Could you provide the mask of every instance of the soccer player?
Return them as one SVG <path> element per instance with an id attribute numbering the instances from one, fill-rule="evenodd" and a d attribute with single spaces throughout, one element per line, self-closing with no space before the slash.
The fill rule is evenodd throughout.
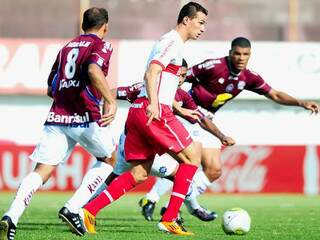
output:
<path id="1" fill-rule="evenodd" d="M 115 146 L 109 127 L 110 122 L 114 119 L 117 107 L 105 78 L 107 74 L 112 50 L 110 43 L 103 41 L 108 31 L 108 12 L 102 8 L 90 8 L 84 12 L 82 27 L 85 33 L 71 40 L 59 52 L 48 79 L 48 95 L 54 99 L 45 124 L 40 142 L 29 158 L 37 163 L 34 170 L 24 178 L 9 209 L 4 215 L 0 223 L 0 240 L 13 240 L 18 220 L 30 202 L 33 195 L 50 177 L 57 165 L 66 161 L 70 155 L 74 147 L 78 143 L 97 158 L 97 162 L 86 174 L 80 187 L 75 194 L 59 212 L 59 216 L 69 224 L 73 223 L 70 219 L 77 221 L 77 234 L 83 235 L 85 231 L 77 214 L 79 208 L 91 198 L 97 188 L 102 184 L 113 169 L 112 164 L 113 160 L 112 156 Z M 103 99 L 104 103 L 104 115 L 100 115 L 100 105 Z"/>
<path id="2" fill-rule="evenodd" d="M 231 49 L 228 56 L 216 59 L 208 59 L 203 62 L 196 65 L 189 69 L 187 76 L 186 81 L 193 83 L 190 93 L 197 104 L 202 107 L 213 113 L 217 111 L 226 103 L 235 97 L 245 89 L 263 95 L 279 104 L 301 107 L 314 113 L 318 113 L 319 109 L 317 103 L 310 101 L 301 101 L 283 92 L 274 89 L 264 81 L 260 75 L 246 68 L 251 54 L 251 44 L 249 40 L 242 37 L 238 37 L 233 40 L 231 44 Z M 145 218 L 150 218 L 153 213 L 155 203 L 160 197 L 171 188 L 172 183 L 164 179 L 160 179 L 142 201 L 144 203 L 142 207 L 142 212 Z M 221 175 L 221 171 L 213 171 L 208 168 L 204 168 L 204 173 L 197 181 L 200 187 L 196 187 L 186 202 L 187 208 L 190 212 L 200 206 L 197 201 L 196 197 L 206 190 L 209 185 Z M 220 158 L 220 148 L 216 148 L 216 150 L 210 153 L 213 160 L 211 163 L 221 167 Z M 201 217 L 197 216 L 201 221 Z M 220 169 L 216 167 L 213 169 Z M 217 173 L 216 175 L 211 173 Z"/>
<path id="3" fill-rule="evenodd" d="M 130 107 L 126 123 L 125 155 L 127 159 L 133 165 L 132 169 L 116 178 L 108 187 L 105 191 L 88 204 L 83 209 L 85 219 L 90 219 L 94 220 L 99 211 L 132 189 L 138 184 L 146 180 L 156 154 L 161 154 L 168 152 L 180 162 L 179 167 L 175 176 L 174 185 L 169 204 L 166 211 L 158 225 L 159 230 L 178 235 L 192 235 L 192 233 L 181 227 L 175 220 L 179 211 L 194 175 L 197 170 L 200 163 L 200 146 L 194 143 L 187 131 L 175 116 L 172 111 L 172 106 L 179 81 L 180 68 L 182 63 L 182 54 L 184 43 L 190 39 L 197 39 L 205 30 L 205 25 L 207 17 L 207 10 L 197 3 L 191 2 L 183 6 L 178 17 L 177 26 L 172 30 L 161 37 L 154 45 L 148 60 L 147 69 L 145 73 L 145 77 L 146 86 L 135 101 Z M 95 221 L 87 221 L 91 223 Z"/>
<path id="4" fill-rule="evenodd" d="M 189 94 L 180 88 L 178 88 L 175 97 L 177 104 L 175 106 L 181 110 L 180 106 L 186 109 L 194 110 L 198 113 L 193 116 L 200 116 L 200 119 L 195 120 L 192 116 L 187 118 L 187 119 L 179 117 L 178 118 L 191 135 L 194 140 L 202 144 L 201 153 L 201 164 L 204 169 L 210 168 L 210 174 L 219 177 L 221 170 L 221 164 L 218 158 L 212 158 L 212 154 L 209 153 L 216 151 L 217 148 L 220 149 L 221 145 L 230 146 L 235 143 L 233 139 L 224 135 L 205 115 L 202 110 L 198 108 Z M 190 213 L 203 221 L 211 221 L 218 217 L 216 213 L 208 210 L 198 204 L 197 200 L 194 200 L 210 183 L 203 171 L 199 169 L 194 178 L 197 181 L 193 181 L 191 195 L 186 196 L 185 203 Z M 172 188 L 172 181 L 170 181 L 165 178 L 157 178 L 156 182 L 153 188 L 144 198 L 139 201 L 139 204 L 142 209 L 142 213 L 146 220 L 151 221 L 155 205 L 155 204 L 163 194 Z M 171 157 L 166 154 L 156 157 L 152 166 L 152 175 L 163 177 L 164 175 L 172 180 L 178 167 L 175 161 Z M 132 102 L 140 92 L 142 85 L 138 83 L 130 87 L 119 87 L 117 97 L 119 99 L 126 99 Z M 127 165 L 121 160 L 124 159 L 123 154 L 118 154 L 122 152 L 121 147 L 125 137 L 119 142 L 117 162 L 114 171 L 119 175 L 122 173 L 123 165 Z M 187 64 L 185 60 L 183 60 L 181 70 L 179 87 L 183 84 L 187 71 Z M 200 124 L 194 124 L 198 122 Z"/>

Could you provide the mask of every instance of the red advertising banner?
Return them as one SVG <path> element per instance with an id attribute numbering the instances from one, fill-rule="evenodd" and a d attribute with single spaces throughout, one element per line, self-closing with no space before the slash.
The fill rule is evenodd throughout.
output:
<path id="1" fill-rule="evenodd" d="M 220 179 L 212 184 L 211 190 L 215 192 L 240 193 L 280 193 L 278 192 L 320 194 L 319 188 L 320 182 L 319 176 L 320 167 L 320 146 L 237 146 L 224 149 L 222 155 L 223 173 Z M 24 146 L 4 144 L 0 146 L 0 190 L 13 190 L 17 189 L 22 179 L 27 173 L 33 169 L 34 163 L 28 159 L 28 155 L 33 151 L 33 146 Z M 64 191 L 75 190 L 80 184 L 85 173 L 96 159 L 80 147 L 76 147 L 68 161 L 64 164 L 59 166 L 52 177 L 43 188 L 45 190 Z M 135 191 L 144 191 L 149 190 L 155 179 L 151 177 L 146 183 L 138 187 Z"/>

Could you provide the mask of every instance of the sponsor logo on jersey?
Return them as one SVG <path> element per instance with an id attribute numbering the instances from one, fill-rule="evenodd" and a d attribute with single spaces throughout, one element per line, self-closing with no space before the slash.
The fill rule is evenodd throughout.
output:
<path id="1" fill-rule="evenodd" d="M 232 92 L 234 88 L 234 85 L 232 84 L 228 84 L 226 88 L 226 92 Z"/>
<path id="2" fill-rule="evenodd" d="M 246 84 L 244 81 L 239 81 L 238 85 L 237 86 L 239 90 L 243 90 Z"/>
<path id="3" fill-rule="evenodd" d="M 59 86 L 59 90 L 63 89 L 64 88 L 76 88 L 80 86 L 80 82 L 79 80 L 69 79 L 71 80 L 62 79 L 60 82 Z"/>
<path id="4" fill-rule="evenodd" d="M 59 123 L 75 125 L 75 126 L 84 123 L 88 123 L 90 120 L 88 111 L 84 113 L 86 114 L 82 116 L 76 113 L 73 114 L 75 115 L 61 115 L 54 112 L 49 112 L 49 114 L 47 118 L 47 122 L 52 123 Z"/>

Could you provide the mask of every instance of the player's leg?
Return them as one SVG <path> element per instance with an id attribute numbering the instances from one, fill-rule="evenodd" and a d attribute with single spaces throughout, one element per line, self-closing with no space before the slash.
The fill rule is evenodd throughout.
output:
<path id="1" fill-rule="evenodd" d="M 110 204 L 118 199 L 137 185 L 143 182 L 147 179 L 152 164 L 152 160 L 134 161 L 132 164 L 132 169 L 122 174 L 111 182 L 109 186 L 98 196 L 91 201 L 83 207 L 82 212 L 86 228 L 89 233 L 95 233 L 95 218 L 99 211 Z"/>
<path id="2" fill-rule="evenodd" d="M 212 182 L 219 178 L 221 175 L 221 165 L 220 156 L 221 152 L 219 148 L 202 148 L 202 169 L 196 175 L 194 179 L 194 183 L 192 186 L 192 191 L 190 195 L 185 199 L 185 204 L 189 212 L 190 213 L 195 216 L 199 219 L 203 221 L 211 221 L 217 218 L 216 212 L 208 210 L 202 206 L 198 202 L 197 197 L 206 191 L 206 189 L 210 186 Z"/>
<path id="3" fill-rule="evenodd" d="M 84 206 L 94 195 L 101 185 L 103 185 L 108 176 L 110 175 L 113 169 L 113 165 L 115 161 L 115 154 L 114 150 L 115 146 L 109 127 L 102 128 L 96 123 L 90 123 L 88 127 L 84 128 L 70 128 L 66 130 L 68 135 L 77 141 L 83 147 L 89 152 L 95 156 L 97 160 L 95 164 L 87 171 L 83 179 L 81 184 L 72 197 L 68 200 L 64 206 L 72 213 L 78 213 L 80 208 Z"/>
<path id="4" fill-rule="evenodd" d="M 175 154 L 175 156 L 180 163 L 177 171 L 175 177 L 172 192 L 167 209 L 163 215 L 161 220 L 158 225 L 160 230 L 176 234 L 183 235 L 192 235 L 192 233 L 180 228 L 179 232 L 172 231 L 172 228 L 175 228 L 175 220 L 177 217 L 182 204 L 188 191 L 189 187 L 192 182 L 193 177 L 197 170 L 200 163 L 200 155 L 201 145 L 193 142 L 191 144 L 180 152 Z"/>
<path id="5" fill-rule="evenodd" d="M 9 239 L 14 239 L 14 235 L 15 231 L 13 231 L 17 225 L 19 219 L 30 202 L 34 193 L 49 179 L 53 171 L 59 163 L 64 162 L 70 155 L 76 143 L 71 139 L 64 135 L 59 126 L 45 126 L 43 130 L 40 142 L 30 156 L 30 159 L 37 162 L 35 169 L 25 177 L 23 179 L 19 187 L 15 197 L 9 209 L 5 214 L 1 222 L 0 232 L 1 240 L 7 235 Z"/>
<path id="6" fill-rule="evenodd" d="M 59 217 L 70 227 L 71 231 L 81 236 L 83 235 L 82 230 L 83 227 L 79 218 L 79 209 L 85 205 L 94 195 L 99 188 L 105 181 L 112 171 L 115 157 L 114 152 L 115 145 L 109 127 L 102 128 L 98 124 L 94 122 L 83 128 L 79 127 L 75 128 L 70 127 L 65 129 L 65 133 L 73 139 L 78 142 L 89 152 L 96 157 L 97 161 L 87 172 L 84 177 L 81 184 L 74 194 L 59 211 Z"/>
<path id="7" fill-rule="evenodd" d="M 173 178 L 177 170 L 179 165 L 177 161 L 170 156 L 170 155 L 166 153 L 160 156 L 156 155 L 152 166 L 150 175 L 157 176 L 155 183 L 149 192 L 139 201 L 139 205 L 142 211 L 142 215 L 144 216 L 147 221 L 151 221 L 153 213 L 155 208 L 155 204 L 157 203 L 161 196 L 167 192 L 172 189 L 173 184 L 172 180 L 165 179 L 168 177 Z"/>

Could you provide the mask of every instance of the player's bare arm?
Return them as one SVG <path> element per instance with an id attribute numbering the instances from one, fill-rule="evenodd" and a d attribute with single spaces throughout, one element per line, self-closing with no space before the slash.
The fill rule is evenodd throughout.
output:
<path id="1" fill-rule="evenodd" d="M 319 111 L 319 107 L 317 103 L 310 101 L 302 101 L 295 98 L 291 96 L 284 92 L 275 90 L 276 89 L 271 89 L 265 96 L 277 103 L 279 104 L 291 106 L 297 106 L 302 107 L 307 110 L 310 110 L 312 114 L 313 113 L 317 114 Z"/>
<path id="2" fill-rule="evenodd" d="M 157 88 L 157 79 L 162 70 L 161 66 L 157 64 L 151 63 L 148 68 L 146 72 L 144 77 L 146 84 L 146 89 L 149 100 L 149 104 L 146 110 L 147 110 L 147 115 L 149 118 L 147 124 L 147 125 L 151 125 L 150 124 L 153 119 L 159 119 L 159 114 L 158 99 L 156 90 Z"/>
<path id="3" fill-rule="evenodd" d="M 115 116 L 117 109 L 116 101 L 113 97 L 112 93 L 105 78 L 104 74 L 100 67 L 95 64 L 90 64 L 88 67 L 88 74 L 92 84 L 97 90 L 101 93 L 105 103 L 104 105 L 103 114 L 100 120 L 100 122 L 101 126 L 105 126 L 111 123 L 113 120 Z"/>
<path id="4" fill-rule="evenodd" d="M 224 135 L 219 129 L 209 118 L 205 117 L 203 118 L 202 118 L 200 122 L 199 121 L 200 126 L 206 130 L 211 133 L 219 139 L 224 146 L 231 146 L 235 144 L 236 143 L 234 139 L 230 137 Z"/>
<path id="5" fill-rule="evenodd" d="M 180 106 L 176 100 L 174 100 L 173 105 L 174 112 L 178 115 L 186 119 L 191 118 L 197 120 L 199 120 L 201 116 L 202 115 L 198 112 L 200 111 L 188 109 Z"/>

